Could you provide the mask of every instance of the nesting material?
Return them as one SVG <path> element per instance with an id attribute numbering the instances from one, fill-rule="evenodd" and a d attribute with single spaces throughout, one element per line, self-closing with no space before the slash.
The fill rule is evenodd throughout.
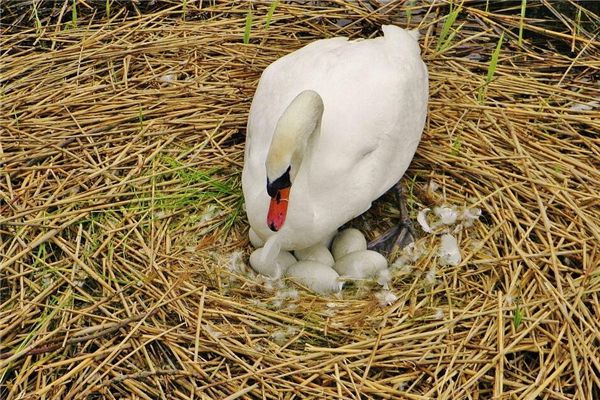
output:
<path id="1" fill-rule="evenodd" d="M 333 266 L 335 262 L 333 257 L 330 251 L 325 245 L 321 244 L 317 244 L 306 249 L 300 250 L 296 250 L 294 253 L 297 259 L 301 261 L 315 261 L 328 266 Z"/>
<path id="2" fill-rule="evenodd" d="M 596 266 L 600 264 L 600 218 L 598 211 L 598 109 L 576 106 L 598 100 L 599 13 L 579 1 L 562 16 L 559 1 L 524 2 L 524 19 L 519 7 L 495 7 L 493 2 L 463 2 L 405 1 L 378 8 L 378 1 L 251 2 L 229 1 L 111 2 L 111 18 L 106 18 L 100 1 L 18 1 L 2 1 L 2 111 L 0 118 L 0 296 L 2 300 L 0 369 L 4 374 L 2 399 L 41 398 L 48 400 L 133 396 L 146 399 L 194 397 L 208 399 L 283 398 L 294 393 L 306 398 L 430 398 L 441 392 L 452 398 L 503 398 L 592 399 L 598 397 L 600 348 L 597 344 L 600 286 Z M 261 72 L 274 60 L 316 39 L 341 35 L 362 38 L 387 20 L 421 30 L 421 50 L 430 72 L 431 92 L 427 128 L 406 177 L 414 180 L 414 206 L 433 208 L 437 201 L 484 208 L 486 216 L 460 235 L 461 256 L 470 266 L 437 267 L 436 285 L 428 287 L 399 271 L 427 271 L 437 260 L 428 252 L 393 269 L 396 303 L 382 310 L 372 291 L 361 298 L 351 291 L 331 309 L 326 300 L 300 293 L 300 300 L 289 299 L 279 310 L 269 304 L 286 281 L 229 272 L 227 255 L 241 248 L 248 235 L 238 178 L 243 164 L 243 137 L 249 106 Z M 376 206 L 356 223 L 383 227 L 388 212 Z M 491 55 L 500 47 L 496 72 L 486 84 Z M 72 286 L 78 265 L 88 275 L 82 287 Z M 158 78 L 173 71 L 180 74 L 175 84 L 161 84 Z M 441 27 L 462 4 L 444 41 Z M 441 185 L 429 199 L 421 184 L 431 181 Z M 249 44 L 243 44 L 244 17 L 251 16 Z M 78 27 L 67 27 L 72 5 L 77 5 Z M 425 237 L 417 243 L 439 248 L 440 237 Z M 283 348 L 275 344 L 277 330 L 287 334 Z M 354 20 L 342 30 L 332 22 L 338 18 Z M 225 292 L 223 275 L 239 277 Z M 207 219 L 202 213 L 211 205 L 218 211 Z M 277 3 L 268 26 L 269 5 Z M 434 320 L 438 308 L 444 313 L 443 320 Z M 500 46 L 498 32 L 507 32 Z M 285 304 L 299 305 L 292 313 Z M 288 325 L 298 332 L 287 336 Z M 222 257 L 209 256 L 217 248 Z"/>
<path id="3" fill-rule="evenodd" d="M 377 278 L 380 271 L 387 269 L 388 263 L 384 256 L 372 250 L 362 250 L 353 252 L 342 257 L 337 260 L 333 268 L 338 272 L 340 276 L 344 278 L 359 279 Z"/>
<path id="4" fill-rule="evenodd" d="M 363 234 L 358 229 L 350 228 L 342 231 L 334 238 L 331 251 L 335 260 L 337 260 L 348 254 L 358 251 L 367 250 L 367 241 Z"/>
<path id="5" fill-rule="evenodd" d="M 397 259 L 390 267 L 390 269 L 394 271 L 396 274 L 401 275 L 405 275 L 410 274 L 414 270 L 414 266 L 411 265 L 404 262 L 400 259 Z"/>
<path id="6" fill-rule="evenodd" d="M 296 258 L 289 252 L 282 250 L 274 260 L 265 259 L 263 256 L 264 248 L 259 248 L 252 253 L 249 260 L 251 267 L 257 272 L 263 275 L 276 279 L 281 278 L 290 265 L 296 263 Z"/>
<path id="7" fill-rule="evenodd" d="M 339 279 L 339 275 L 335 270 L 328 266 L 314 261 L 301 261 L 294 264 L 287 269 L 286 276 L 299 283 L 311 290 L 320 294 L 329 294 L 341 291 L 343 284 Z"/>
<path id="8" fill-rule="evenodd" d="M 431 180 L 427 186 L 427 191 L 429 195 L 433 195 L 439 188 L 440 187 L 438 183 L 432 180 Z"/>

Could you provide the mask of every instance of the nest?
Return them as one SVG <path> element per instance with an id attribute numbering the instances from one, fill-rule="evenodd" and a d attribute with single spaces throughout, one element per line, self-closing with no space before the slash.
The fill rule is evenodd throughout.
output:
<path id="1" fill-rule="evenodd" d="M 575 3 L 495 2 L 327 2 L 281 3 L 191 1 L 118 3 L 109 1 L 72 0 L 51 2 L 13 1 L 3 5 L 0 140 L 0 397 L 5 399 L 154 398 L 182 399 L 401 398 L 461 398 L 600 399 L 600 152 L 598 11 Z M 378 301 L 375 284 L 354 285 L 338 297 L 326 298 L 256 277 L 246 264 L 249 247 L 240 181 L 247 113 L 261 71 L 273 61 L 313 40 L 335 36 L 372 37 L 385 22 L 420 29 L 423 56 L 430 73 L 430 112 L 422 142 L 405 179 L 412 216 L 427 206 L 446 204 L 482 208 L 481 220 L 457 234 L 463 260 L 456 266 L 438 266 L 437 235 L 422 235 L 418 242 L 425 252 L 408 268 L 394 270 L 385 303 Z M 361 220 L 373 236 L 398 215 L 392 201 L 383 201 Z"/>

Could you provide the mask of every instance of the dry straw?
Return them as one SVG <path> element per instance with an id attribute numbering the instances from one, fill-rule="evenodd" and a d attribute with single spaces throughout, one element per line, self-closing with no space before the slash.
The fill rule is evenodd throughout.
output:
<path id="1" fill-rule="evenodd" d="M 600 399 L 600 220 L 599 15 L 575 2 L 486 2 L 330 2 L 280 3 L 191 1 L 135 2 L 69 1 L 10 1 L 3 4 L 0 139 L 0 397 L 4 399 L 158 398 L 177 399 L 407 398 Z M 382 22 L 420 28 L 423 53 L 430 72 L 431 106 L 423 141 L 406 178 L 413 219 L 420 208 L 437 204 L 472 205 L 484 209 L 479 223 L 457 234 L 464 259 L 457 267 L 436 266 L 436 238 L 424 235 L 419 242 L 426 252 L 413 266 L 394 273 L 390 288 L 398 300 L 381 307 L 371 288 L 350 287 L 340 298 L 322 298 L 301 290 L 282 289 L 251 274 L 244 261 L 249 251 L 240 185 L 245 120 L 260 72 L 275 59 L 313 40 L 341 34 L 356 37 L 375 36 Z M 392 202 L 382 202 L 358 222 L 374 236 L 397 215 Z M 436 192 L 426 190 L 431 180 L 441 185 Z"/>

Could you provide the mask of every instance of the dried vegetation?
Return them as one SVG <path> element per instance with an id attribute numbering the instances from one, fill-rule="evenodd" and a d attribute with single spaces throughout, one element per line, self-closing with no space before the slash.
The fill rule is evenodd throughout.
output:
<path id="1" fill-rule="evenodd" d="M 597 9 L 571 2 L 511 2 L 344 2 L 268 3 L 189 1 L 121 3 L 89 0 L 4 2 L 1 31 L 0 200 L 0 397 L 4 399 L 157 398 L 179 399 L 404 398 L 600 399 L 600 120 L 599 116 L 600 20 Z M 430 70 L 431 108 L 423 141 L 406 178 L 413 215 L 424 206 L 447 204 L 475 206 L 484 210 L 479 223 L 457 234 L 463 257 L 458 267 L 437 267 L 437 237 L 425 235 L 419 242 L 426 250 L 411 268 L 398 269 L 392 277 L 390 305 L 382 307 L 372 291 L 351 287 L 339 298 L 322 298 L 301 290 L 282 289 L 252 275 L 244 264 L 249 249 L 240 185 L 245 119 L 260 72 L 277 58 L 313 40 L 340 34 L 358 37 L 376 35 L 379 24 L 391 22 L 421 29 L 423 54 Z M 397 214 L 392 202 L 382 202 L 360 221 L 372 235 Z M 441 186 L 436 192 L 426 190 L 432 180 Z"/>

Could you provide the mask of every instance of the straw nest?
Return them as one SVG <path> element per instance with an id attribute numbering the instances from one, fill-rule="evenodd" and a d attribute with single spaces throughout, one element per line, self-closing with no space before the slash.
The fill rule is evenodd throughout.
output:
<path id="1" fill-rule="evenodd" d="M 113 3 L 68 0 L 53 2 L 12 1 L 5 4 L 1 39 L 0 242 L 1 299 L 0 320 L 0 395 L 3 399 L 156 398 L 182 399 L 291 398 L 461 398 L 600 399 L 600 222 L 599 61 L 598 16 L 574 3 L 525 3 L 466 2 L 449 7 L 449 3 L 307 2 L 303 4 L 193 1 Z M 437 265 L 438 236 L 422 233 L 418 243 L 424 253 L 410 266 L 393 270 L 390 305 L 379 304 L 376 284 L 355 284 L 337 298 L 322 298 L 290 284 L 284 288 L 253 275 L 246 265 L 249 248 L 240 182 L 247 111 L 260 73 L 269 63 L 313 40 L 341 34 L 357 37 L 376 35 L 382 22 L 420 28 L 423 55 L 430 72 L 430 113 L 424 137 L 406 178 L 413 219 L 423 207 L 443 204 L 480 207 L 484 214 L 474 226 L 457 233 L 463 261 L 456 267 Z M 393 202 L 383 200 L 359 221 L 373 237 L 398 215 Z M 432 192 L 430 181 L 441 186 Z"/>

